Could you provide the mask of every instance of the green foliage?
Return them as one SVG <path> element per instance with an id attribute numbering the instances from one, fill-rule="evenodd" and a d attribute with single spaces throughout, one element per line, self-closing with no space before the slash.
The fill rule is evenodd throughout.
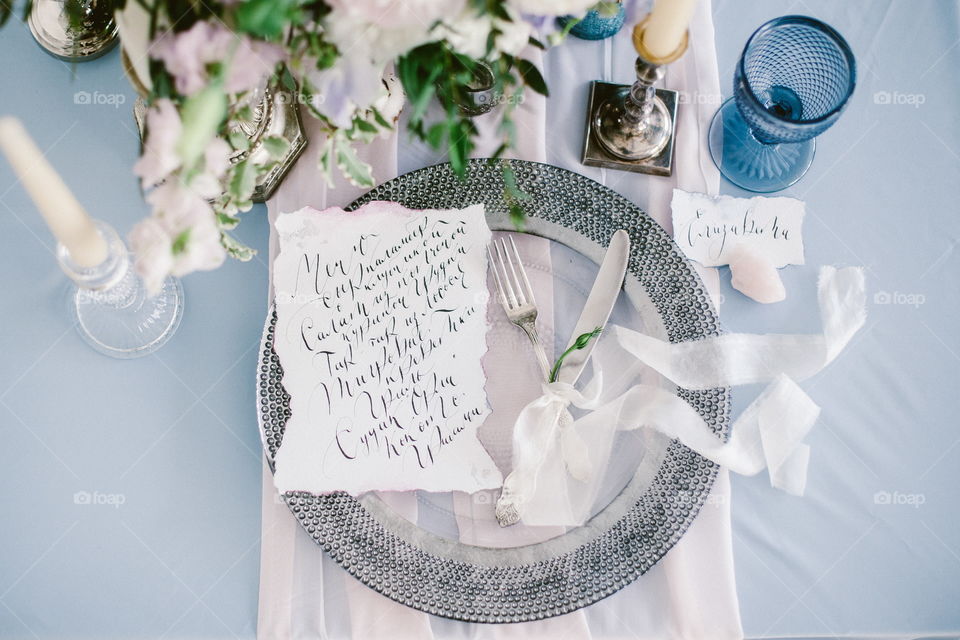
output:
<path id="1" fill-rule="evenodd" d="M 189 240 L 191 229 L 188 228 L 181 232 L 174 240 L 172 247 L 172 252 L 174 256 L 182 254 L 186 249 L 187 244 Z"/>
<path id="2" fill-rule="evenodd" d="M 370 166 L 358 156 L 355 146 L 368 143 L 396 126 L 374 107 L 357 115 L 343 128 L 323 113 L 323 98 L 310 83 L 310 73 L 332 69 L 350 51 L 341 51 L 325 36 L 323 19 L 332 11 L 326 0 L 242 0 L 238 2 L 187 0 L 134 0 L 148 12 L 150 41 L 170 30 L 176 33 L 186 31 L 202 20 L 221 23 L 237 33 L 283 45 L 289 65 L 278 70 L 271 81 L 297 97 L 301 106 L 319 120 L 326 137 L 320 152 L 318 169 L 323 179 L 332 186 L 334 166 L 353 184 L 367 189 L 376 183 Z M 488 35 L 482 62 L 458 53 L 438 40 L 416 47 L 394 61 L 394 69 L 407 97 L 406 115 L 411 134 L 446 155 L 454 171 L 464 179 L 478 131 L 472 118 L 465 114 L 460 105 L 469 104 L 481 70 L 492 72 L 492 94 L 502 97 L 498 128 L 502 142 L 492 156 L 497 160 L 507 153 L 517 138 L 512 115 L 526 88 L 547 96 L 548 88 L 538 68 L 529 60 L 501 53 L 496 49 L 501 31 L 495 26 Z M 237 152 L 250 152 L 250 139 L 235 127 L 239 121 L 253 121 L 254 113 L 248 104 L 232 105 L 224 91 L 224 78 L 229 70 L 230 58 L 208 64 L 209 86 L 190 96 L 181 95 L 161 59 L 148 60 L 151 85 L 147 99 L 149 105 L 162 98 L 172 100 L 179 108 L 183 129 L 175 149 L 184 163 L 177 178 L 187 183 L 202 171 L 203 155 L 213 137 L 223 137 Z M 290 149 L 290 142 L 279 136 L 269 136 L 261 142 L 273 160 L 255 165 L 248 156 L 230 167 L 224 180 L 224 193 L 212 202 L 224 246 L 233 257 L 249 260 L 254 252 L 226 233 L 239 224 L 238 212 L 250 209 L 252 194 L 259 179 Z M 525 202 L 530 197 L 519 188 L 509 161 L 503 164 L 505 203 L 517 228 L 523 228 Z M 513 19 L 508 0 L 466 0 L 471 11 L 505 21 Z M 85 0 L 63 0 L 70 20 L 82 18 Z M 0 0 L 0 26 L 7 22 L 14 11 L 13 0 Z M 184 251 L 190 238 L 186 232 L 174 240 L 174 253 Z M 616 2 L 602 2 L 604 9 L 616 10 Z M 120 9 L 130 0 L 114 0 L 115 8 Z M 544 44 L 531 37 L 530 44 L 542 48 Z M 24 17 L 30 12 L 31 0 L 26 1 Z"/>
<path id="3" fill-rule="evenodd" d="M 258 168 L 251 160 L 247 159 L 237 163 L 231 168 L 227 185 L 227 193 L 236 203 L 245 203 L 250 200 L 255 189 L 258 175 Z"/>
<path id="4" fill-rule="evenodd" d="M 221 243 L 224 247 L 230 256 L 242 262 L 246 262 L 252 259 L 257 253 L 254 249 L 240 242 L 230 235 L 221 231 Z"/>
<path id="5" fill-rule="evenodd" d="M 263 145 L 272 158 L 276 159 L 281 158 L 286 154 L 290 147 L 290 143 L 285 138 L 278 136 L 271 136 L 263 139 Z"/>
<path id="6" fill-rule="evenodd" d="M 236 26 L 239 31 L 247 33 L 253 36 L 273 41 L 279 40 L 289 26 L 299 24 L 303 18 L 298 0 L 246 0 L 237 5 L 235 14 Z"/>
<path id="7" fill-rule="evenodd" d="M 201 157 L 211 140 L 221 132 L 221 127 L 227 115 L 227 97 L 220 82 L 212 82 L 210 85 L 185 100 L 181 109 L 181 115 L 183 130 L 177 146 L 177 150 L 186 167 L 193 167 Z"/>
<path id="8" fill-rule="evenodd" d="M 351 183 L 361 188 L 371 188 L 376 185 L 370 165 L 362 161 L 357 155 L 355 150 L 350 141 L 343 132 L 338 132 L 334 138 L 336 163 L 338 167 Z"/>

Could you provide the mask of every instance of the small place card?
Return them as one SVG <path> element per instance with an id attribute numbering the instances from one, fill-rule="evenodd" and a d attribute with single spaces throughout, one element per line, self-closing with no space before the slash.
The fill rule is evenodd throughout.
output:
<path id="1" fill-rule="evenodd" d="M 768 197 L 738 198 L 727 196 L 713 196 L 674 189 L 672 203 L 674 239 L 688 257 L 706 266 L 727 265 L 736 248 L 744 247 L 779 268 L 789 264 L 805 264 L 802 236 L 802 224 L 805 213 L 805 202 L 787 197 Z"/>
<path id="2" fill-rule="evenodd" d="M 370 490 L 475 491 L 500 487 L 503 477 L 477 438 L 477 429 L 489 413 L 481 359 L 486 350 L 486 247 L 491 237 L 481 204 L 458 210 L 413 211 L 391 202 L 373 202 L 352 213 L 335 208 L 320 212 L 309 208 L 277 218 L 280 252 L 274 264 L 275 307 L 278 317 L 274 344 L 284 370 L 283 385 L 291 397 L 291 413 L 276 459 L 275 483 L 279 490 L 321 493 L 343 490 L 355 495 Z"/>

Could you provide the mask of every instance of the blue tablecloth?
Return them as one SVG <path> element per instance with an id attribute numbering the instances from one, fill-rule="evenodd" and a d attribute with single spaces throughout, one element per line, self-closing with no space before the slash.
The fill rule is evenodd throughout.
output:
<path id="1" fill-rule="evenodd" d="M 824 0 L 755 3 L 715 0 L 714 11 L 721 81 L 726 92 L 740 49 L 753 28 L 773 16 L 798 12 L 827 20 L 848 38 L 858 58 L 859 83 L 851 105 L 837 125 L 818 140 L 817 158 L 807 177 L 785 193 L 807 200 L 806 266 L 783 270 L 790 298 L 780 305 L 758 306 L 731 289 L 724 269 L 721 316 L 729 330 L 759 332 L 811 332 L 819 329 L 814 297 L 817 264 L 864 264 L 870 291 L 868 324 L 837 362 L 805 385 L 824 412 L 809 440 L 813 450 L 807 496 L 799 500 L 771 490 L 765 476 L 733 479 L 734 550 L 744 629 L 748 636 L 960 636 L 960 496 L 954 476 L 960 457 L 957 315 L 960 310 L 960 217 L 951 194 L 960 177 L 960 121 L 954 115 L 960 96 L 960 7 L 950 0 L 835 3 Z M 69 327 L 64 311 L 65 279 L 54 262 L 52 238 L 5 163 L 0 163 L 0 270 L 4 275 L 0 339 L 0 637 L 252 637 L 255 632 L 260 524 L 261 451 L 254 412 L 253 374 L 264 315 L 267 268 L 262 258 L 185 278 L 186 308 L 180 332 L 156 355 L 125 363 L 92 352 Z M 20 116 L 83 203 L 124 233 L 147 211 L 130 168 L 138 155 L 138 138 L 130 111 L 134 97 L 115 53 L 74 67 L 47 56 L 34 45 L 25 26 L 14 20 L 0 35 L 0 112 Z M 576 165 L 588 80 L 600 78 L 603 60 L 595 43 L 571 41 L 583 62 L 573 74 L 546 61 L 552 88 L 550 161 L 595 177 L 597 172 Z M 246 215 L 238 235 L 266 255 L 267 223 L 262 205 Z M 628 41 L 621 33 L 614 48 L 613 80 L 629 81 L 633 64 Z M 402 171 L 433 163 L 435 159 L 413 145 L 400 155 Z M 609 185 L 640 203 L 639 182 L 624 174 Z M 740 409 L 753 398 L 749 388 L 734 397 Z M 743 195 L 726 182 L 723 192 Z"/>

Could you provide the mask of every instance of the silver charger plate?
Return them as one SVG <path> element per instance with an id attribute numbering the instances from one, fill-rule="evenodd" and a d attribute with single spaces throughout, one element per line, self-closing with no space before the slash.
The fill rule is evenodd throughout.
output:
<path id="1" fill-rule="evenodd" d="M 395 513 L 372 492 L 356 498 L 342 492 L 325 495 L 296 492 L 282 496 L 304 530 L 349 573 L 384 596 L 424 612 L 463 621 L 490 623 L 523 622 L 568 613 L 611 595 L 650 569 L 679 539 L 697 515 L 712 486 L 718 467 L 677 441 L 667 441 L 657 456 L 648 456 L 621 492 L 586 524 L 545 541 L 511 548 L 477 547 L 431 533 Z M 615 192 L 579 174 L 546 164 L 511 160 L 519 188 L 531 196 L 524 204 L 528 217 L 525 231 L 562 243 L 599 263 L 610 235 L 621 227 L 630 233 L 632 244 L 624 290 L 633 305 L 652 305 L 670 342 L 682 342 L 721 333 L 718 318 L 700 279 L 669 235 L 646 213 Z M 458 208 L 477 203 L 485 204 L 488 224 L 492 230 L 512 230 L 503 190 L 502 167 L 484 160 L 472 160 L 465 180 L 459 179 L 445 163 L 403 175 L 372 190 L 346 208 L 352 210 L 374 200 L 394 201 L 410 208 Z M 258 417 L 266 455 L 271 468 L 290 414 L 289 397 L 281 385 L 282 368 L 273 347 L 276 316 L 271 311 L 265 325 L 258 368 Z M 676 394 L 693 406 L 720 438 L 726 439 L 729 426 L 729 389 L 722 388 L 700 391 L 677 389 Z"/>

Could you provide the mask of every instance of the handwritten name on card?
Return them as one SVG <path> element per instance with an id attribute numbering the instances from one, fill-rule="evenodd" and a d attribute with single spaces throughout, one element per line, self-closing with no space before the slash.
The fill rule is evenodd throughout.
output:
<path id="1" fill-rule="evenodd" d="M 277 218 L 280 252 L 274 266 L 275 307 L 278 315 L 275 347 L 284 369 L 283 385 L 291 397 L 291 414 L 276 460 L 275 484 L 282 491 L 304 490 L 319 493 L 342 490 L 355 494 L 370 490 L 474 491 L 500 486 L 502 477 L 476 436 L 477 429 L 489 413 L 480 361 L 486 349 L 486 247 L 491 235 L 481 205 L 450 211 L 412 211 L 393 203 L 373 202 L 351 214 L 335 208 L 321 212 L 306 209 Z"/>
<path id="2" fill-rule="evenodd" d="M 804 264 L 802 226 L 805 210 L 804 201 L 785 197 L 754 197 L 749 199 L 726 196 L 713 196 L 674 189 L 672 203 L 674 239 L 689 258 L 707 266 L 721 266 L 727 264 L 735 248 L 746 247 L 778 268 L 789 264 Z"/>

